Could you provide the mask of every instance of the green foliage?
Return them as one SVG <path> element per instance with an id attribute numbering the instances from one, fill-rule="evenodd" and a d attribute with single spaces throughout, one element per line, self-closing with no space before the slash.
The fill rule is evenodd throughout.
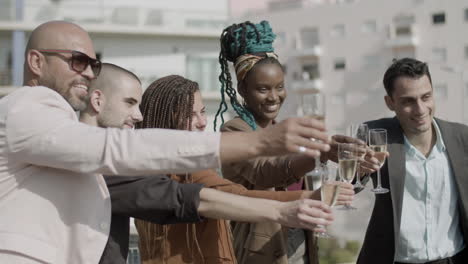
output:
<path id="1" fill-rule="evenodd" d="M 320 264 L 332 264 L 347 263 L 351 263 L 355 261 L 359 252 L 361 246 L 358 241 L 346 241 L 344 248 L 340 246 L 336 238 L 330 238 L 328 239 L 318 239 L 319 252 Z"/>

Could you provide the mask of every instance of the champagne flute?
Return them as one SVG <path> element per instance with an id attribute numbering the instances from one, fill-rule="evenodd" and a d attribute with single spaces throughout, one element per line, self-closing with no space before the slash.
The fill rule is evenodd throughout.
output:
<path id="1" fill-rule="evenodd" d="M 340 188 L 336 181 L 337 170 L 337 166 L 328 166 L 327 173 L 322 173 L 321 178 L 321 201 L 330 206 L 331 208 L 336 202 L 337 198 L 339 194 L 339 190 Z M 326 231 L 313 233 L 315 237 L 328 238 L 332 237 L 327 233 L 325 226 L 318 225 L 316 226 L 322 228 Z"/>
<path id="2" fill-rule="evenodd" d="M 389 189 L 381 187 L 381 175 L 380 170 L 384 164 L 386 159 L 387 141 L 387 131 L 384 129 L 370 129 L 369 132 L 369 146 L 375 153 L 375 157 L 378 159 L 380 167 L 377 171 L 377 184 L 376 188 L 372 189 L 371 191 L 377 194 L 383 194 L 389 192 Z"/>
<path id="3" fill-rule="evenodd" d="M 316 93 L 310 93 L 302 94 L 301 97 L 301 105 L 302 115 L 319 120 L 324 121 L 325 119 L 326 106 L 325 103 L 325 96 L 323 93 L 319 92 L 314 92 Z"/>
<path id="4" fill-rule="evenodd" d="M 323 121 L 325 120 L 325 113 L 326 109 L 325 102 L 325 97 L 323 93 L 320 92 L 301 94 L 301 104 L 300 109 L 301 115 Z M 309 173 L 314 177 L 319 177 L 323 172 L 322 165 L 321 167 L 320 157 L 315 157 L 315 168 Z M 310 140 L 316 141 L 316 139 L 312 139 Z"/>
<path id="5" fill-rule="evenodd" d="M 356 175 L 356 171 L 358 164 L 358 145 L 353 143 L 339 143 L 338 146 L 338 154 L 339 174 L 343 182 L 351 183 Z M 344 206 L 339 208 L 341 210 L 353 210 L 358 209 L 350 205 L 345 204 Z"/>
<path id="6" fill-rule="evenodd" d="M 349 136 L 361 140 L 367 145 L 368 143 L 368 139 L 369 129 L 367 125 L 368 124 L 361 123 L 359 124 L 354 124 L 350 125 L 349 130 Z M 366 187 L 361 183 L 360 166 L 359 162 L 358 160 L 356 184 L 354 184 L 354 188 L 358 188 L 363 189 Z M 364 158 L 364 157 L 366 153 L 364 153 L 359 156 L 360 161 Z"/>

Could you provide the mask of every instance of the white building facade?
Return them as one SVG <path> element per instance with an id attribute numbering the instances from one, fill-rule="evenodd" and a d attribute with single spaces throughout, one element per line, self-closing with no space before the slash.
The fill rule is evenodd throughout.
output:
<path id="1" fill-rule="evenodd" d="M 22 69 L 24 46 L 29 34 L 38 25 L 49 20 L 67 20 L 78 24 L 89 32 L 93 40 L 96 52 L 103 62 L 115 63 L 132 71 L 140 77 L 145 87 L 158 78 L 171 74 L 178 74 L 198 82 L 203 92 L 209 114 L 215 112 L 219 102 L 219 84 L 218 77 L 220 70 L 218 63 L 219 37 L 226 24 L 228 16 L 228 0 L 200 0 L 196 1 L 176 0 L 160 0 L 156 1 L 138 0 L 130 1 L 122 0 L 0 0 L 0 94 L 5 95 L 23 82 L 14 84 L 15 60 L 20 60 L 21 67 L 15 69 L 22 78 Z M 22 45 L 14 44 L 14 31 L 24 32 L 24 41 Z M 21 51 L 15 58 L 14 45 Z M 210 121 L 208 129 L 213 129 Z M 20 5 L 20 14 L 17 13 Z"/>
<path id="2" fill-rule="evenodd" d="M 438 0 L 308 0 L 277 0 L 269 2 L 269 7 L 265 10 L 250 11 L 244 17 L 236 18 L 236 22 L 247 20 L 258 22 L 264 19 L 269 21 L 278 37 L 275 43 L 276 50 L 287 69 L 287 85 L 290 92 L 281 116 L 295 115 L 298 104 L 298 93 L 321 91 L 327 96 L 327 127 L 334 132 L 343 132 L 349 124 L 393 115 L 385 107 L 383 97 L 385 93 L 382 82 L 383 75 L 393 58 L 412 57 L 429 63 L 437 105 L 436 115 L 442 118 L 468 124 L 468 107 L 464 107 L 468 99 L 468 79 L 466 75 L 468 63 L 468 2 L 463 0 L 442 1 Z"/>

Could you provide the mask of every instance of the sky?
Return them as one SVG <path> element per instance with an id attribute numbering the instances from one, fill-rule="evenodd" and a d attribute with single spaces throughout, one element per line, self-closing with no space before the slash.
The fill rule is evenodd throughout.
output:
<path id="1" fill-rule="evenodd" d="M 266 6 L 269 0 L 229 0 L 230 4 L 230 9 L 231 17 L 235 17 L 240 15 L 248 9 L 261 9 L 266 8 Z"/>

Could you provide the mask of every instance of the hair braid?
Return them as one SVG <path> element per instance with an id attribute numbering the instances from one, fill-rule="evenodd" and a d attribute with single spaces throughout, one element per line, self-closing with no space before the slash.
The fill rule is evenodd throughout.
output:
<path id="1" fill-rule="evenodd" d="M 178 129 L 183 130 L 190 129 L 192 121 L 192 116 L 194 101 L 194 93 L 199 90 L 198 83 L 189 80 L 177 75 L 170 75 L 154 81 L 145 91 L 142 98 L 142 102 L 140 105 L 140 109 L 143 115 L 143 121 L 137 124 L 137 128 L 155 128 Z"/>
<path id="2" fill-rule="evenodd" d="M 136 124 L 136 128 L 155 128 L 178 129 L 183 130 L 190 129 L 192 121 L 192 115 L 194 103 L 194 95 L 199 89 L 198 83 L 189 80 L 177 75 L 171 75 L 159 79 L 150 84 L 143 94 L 142 100 L 140 107 L 143 117 L 143 121 Z M 153 223 L 146 222 L 142 224 L 146 231 L 144 234 L 145 239 L 153 239 L 159 226 Z M 198 252 L 203 260 L 204 258 L 196 237 L 195 229 L 193 229 L 193 234 L 192 239 L 196 242 Z M 167 241 L 168 231 L 167 226 L 162 226 L 162 230 L 164 237 L 164 241 Z M 186 174 L 185 178 L 182 179 L 182 182 L 194 182 L 190 174 Z M 144 260 L 152 259 L 157 256 L 156 252 L 151 252 Z M 168 243 L 162 243 L 160 248 L 164 251 Z M 189 234 L 187 230 L 187 244 L 190 245 Z M 167 261 L 163 259 L 164 264 Z"/>

